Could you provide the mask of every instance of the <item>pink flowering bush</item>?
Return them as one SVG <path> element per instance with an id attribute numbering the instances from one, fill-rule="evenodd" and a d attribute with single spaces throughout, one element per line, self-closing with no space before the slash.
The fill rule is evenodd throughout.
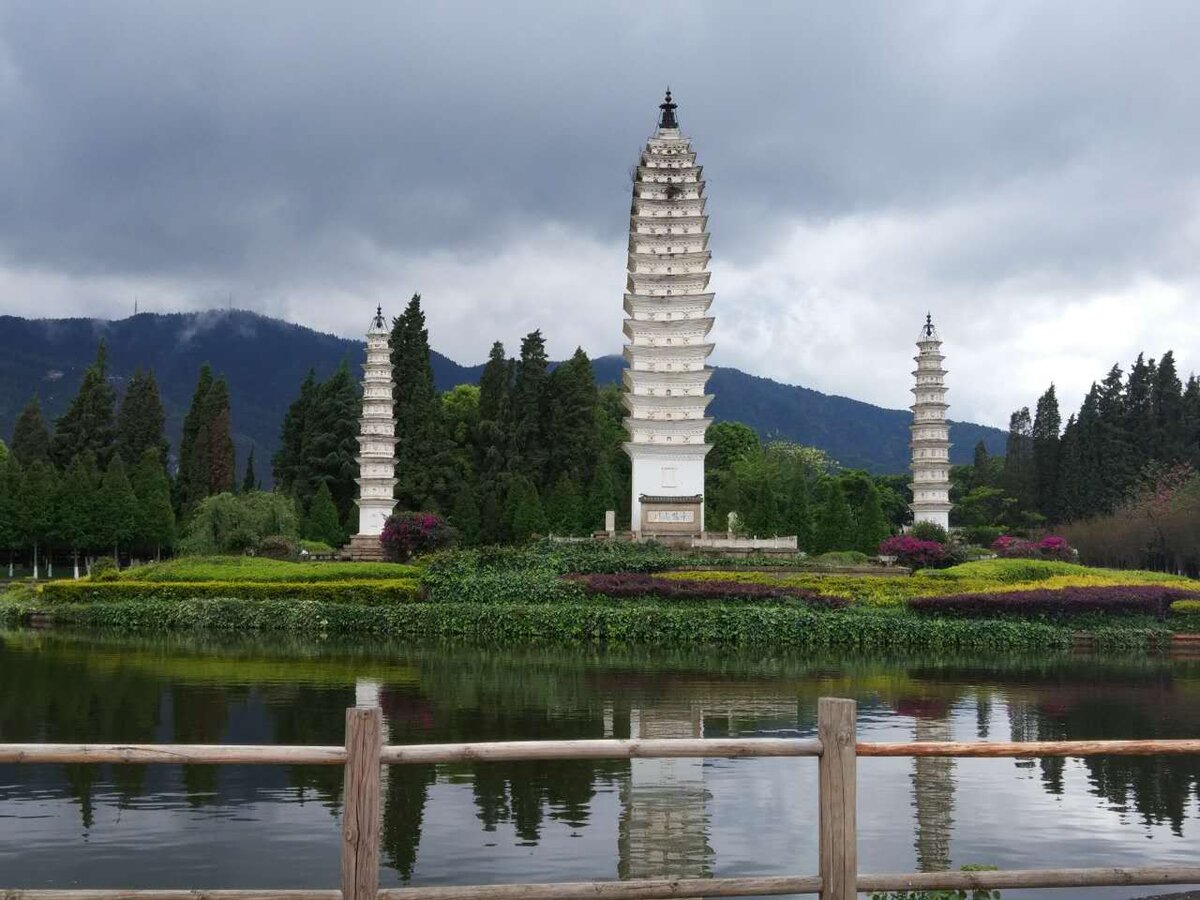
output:
<path id="1" fill-rule="evenodd" d="M 1043 559 L 1047 560 L 1070 561 L 1074 560 L 1075 552 L 1066 539 L 1059 536 L 1048 535 L 1038 540 L 1027 540 L 1006 535 L 1000 535 L 992 545 L 992 550 L 1002 558 Z"/>
<path id="2" fill-rule="evenodd" d="M 934 541 L 924 540 L 908 535 L 897 535 L 888 538 L 879 545 L 879 555 L 895 557 L 900 564 L 915 569 L 944 567 L 952 564 L 955 560 L 944 544 Z"/>
<path id="3" fill-rule="evenodd" d="M 440 515 L 426 512 L 401 512 L 392 515 L 386 522 L 380 539 L 387 557 L 392 561 L 405 562 L 415 556 L 447 548 L 453 545 L 458 537 L 455 531 Z"/>

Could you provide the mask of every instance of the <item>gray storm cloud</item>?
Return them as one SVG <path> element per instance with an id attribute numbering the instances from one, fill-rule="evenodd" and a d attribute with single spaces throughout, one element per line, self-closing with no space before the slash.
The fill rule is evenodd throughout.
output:
<path id="1" fill-rule="evenodd" d="M 1070 403 L 1113 362 L 1174 347 L 1185 368 L 1200 367 L 1200 331 L 1188 313 L 1200 274 L 1200 7 L 1190 3 L 512 4 L 37 2 L 9 0 L 0 17 L 0 311 L 30 315 L 124 315 L 137 295 L 144 309 L 175 310 L 235 303 L 349 335 L 359 331 L 365 309 L 423 291 L 435 347 L 465 361 L 481 360 L 492 340 L 542 326 L 558 355 L 580 344 L 595 354 L 618 350 L 631 162 L 651 126 L 661 89 L 671 83 L 709 179 L 719 364 L 892 406 L 907 404 L 908 339 L 929 308 L 947 339 L 955 415 L 997 423 L 1054 379 Z"/>

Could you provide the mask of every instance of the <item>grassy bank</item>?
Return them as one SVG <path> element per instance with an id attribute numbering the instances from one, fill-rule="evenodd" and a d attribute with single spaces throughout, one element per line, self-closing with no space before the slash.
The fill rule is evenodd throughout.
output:
<path id="1" fill-rule="evenodd" d="M 657 547 L 585 544 L 475 550 L 446 554 L 418 566 L 285 562 L 246 558 L 187 558 L 136 568 L 106 580 L 59 581 L 17 588 L 0 598 L 0 623 L 14 625 L 31 618 L 74 627 L 134 631 L 195 630 L 383 635 L 404 638 L 447 637 L 510 644 L 620 642 L 672 645 L 779 646 L 840 649 L 1025 649 L 1069 646 L 1075 631 L 1091 631 L 1106 646 L 1146 647 L 1178 631 L 1200 631 L 1200 583 L 1155 573 L 1091 569 L 1062 563 L 994 559 L 906 577 L 679 567 L 680 559 Z"/>

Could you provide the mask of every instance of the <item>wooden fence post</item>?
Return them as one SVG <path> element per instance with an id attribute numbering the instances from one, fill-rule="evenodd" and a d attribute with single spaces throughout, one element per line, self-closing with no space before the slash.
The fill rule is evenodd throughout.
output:
<path id="1" fill-rule="evenodd" d="M 342 900 L 376 900 L 379 881 L 380 847 L 382 714 L 379 707 L 354 707 L 347 709 L 345 739 L 347 757 L 344 771 L 341 876 Z"/>
<path id="2" fill-rule="evenodd" d="M 818 703 L 818 732 L 823 748 L 819 763 L 819 873 L 822 879 L 821 900 L 854 900 L 857 894 L 856 767 L 856 704 L 853 700 L 821 698 Z"/>

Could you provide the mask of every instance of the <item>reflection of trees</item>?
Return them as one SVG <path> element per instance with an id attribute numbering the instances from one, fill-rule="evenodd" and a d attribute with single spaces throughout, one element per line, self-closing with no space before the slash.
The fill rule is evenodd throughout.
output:
<path id="1" fill-rule="evenodd" d="M 381 841 L 383 853 L 391 866 L 397 870 L 406 882 L 411 878 L 415 864 L 421 833 L 428 789 L 436 781 L 436 768 L 431 766 L 397 765 L 389 767 L 384 803 L 384 815 Z"/>
<path id="2" fill-rule="evenodd" d="M 220 743 L 224 740 L 228 715 L 228 691 L 223 688 L 206 685 L 175 685 L 171 687 L 172 707 L 172 741 L 178 743 Z M 189 804 L 197 808 L 216 800 L 218 767 L 213 765 L 183 765 L 182 777 Z"/>
<path id="3" fill-rule="evenodd" d="M 267 708 L 273 724 L 273 742 L 288 745 L 343 745 L 345 737 L 344 725 L 347 708 L 355 703 L 354 687 L 324 688 L 304 684 L 288 687 L 286 702 L 273 702 Z M 334 813 L 339 812 L 343 786 L 343 769 L 338 766 L 290 766 L 288 770 L 289 782 L 303 799 L 310 791 Z M 274 687 L 264 690 L 270 695 L 281 688 Z"/>

